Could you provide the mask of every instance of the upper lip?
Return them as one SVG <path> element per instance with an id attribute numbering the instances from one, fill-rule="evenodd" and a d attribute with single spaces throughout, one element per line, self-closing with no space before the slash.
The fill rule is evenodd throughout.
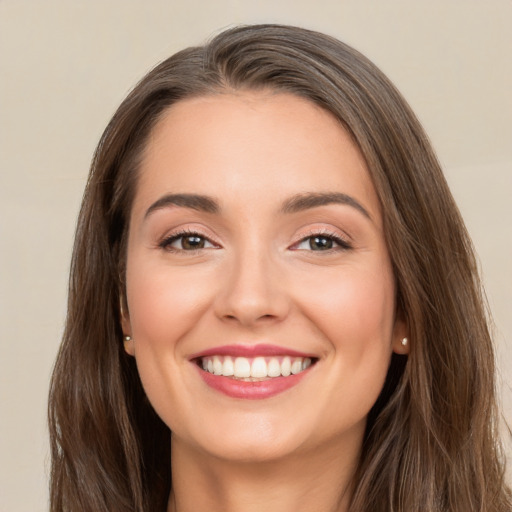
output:
<path id="1" fill-rule="evenodd" d="M 190 360 L 199 358 L 217 355 L 252 358 L 259 356 L 282 356 L 307 357 L 313 358 L 315 355 L 298 351 L 280 346 L 268 344 L 255 344 L 251 345 L 235 344 L 229 345 L 217 346 L 194 354 L 190 356 Z"/>

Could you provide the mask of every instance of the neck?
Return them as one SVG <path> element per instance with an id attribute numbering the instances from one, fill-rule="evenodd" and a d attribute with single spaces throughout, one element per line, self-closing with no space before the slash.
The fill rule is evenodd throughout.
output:
<path id="1" fill-rule="evenodd" d="M 313 510 L 320 512 L 346 512 L 351 497 L 352 481 L 359 457 L 359 444 L 355 443 L 355 448 L 338 447 L 344 451 L 329 450 L 325 452 L 318 450 L 307 454 L 291 455 L 283 459 L 262 462 L 234 461 L 221 459 L 199 451 L 173 438 L 172 443 L 172 491 L 169 501 L 168 512 L 194 512 L 201 510 L 212 512 L 254 512 L 264 510 L 268 512 L 309 512 Z M 342 454 L 337 458 L 336 453 Z"/>

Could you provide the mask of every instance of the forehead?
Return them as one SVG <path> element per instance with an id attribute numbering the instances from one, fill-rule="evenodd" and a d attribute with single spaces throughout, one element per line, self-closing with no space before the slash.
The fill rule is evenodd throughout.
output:
<path id="1" fill-rule="evenodd" d="M 269 200 L 283 201 L 288 196 L 299 193 L 336 191 L 355 195 L 366 202 L 371 214 L 378 216 L 380 206 L 363 157 L 347 132 L 333 115 L 305 99 L 289 94 L 259 91 L 220 94 L 183 100 L 168 109 L 153 129 L 145 149 L 141 166 L 134 208 L 141 208 L 163 193 L 196 193 L 218 197 L 219 203 L 239 197 L 257 204 Z"/>

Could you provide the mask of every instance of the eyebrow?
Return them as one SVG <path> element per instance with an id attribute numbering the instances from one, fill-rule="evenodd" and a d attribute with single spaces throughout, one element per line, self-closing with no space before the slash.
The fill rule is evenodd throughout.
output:
<path id="1" fill-rule="evenodd" d="M 372 220 L 372 218 L 368 211 L 353 197 L 342 193 L 305 193 L 301 194 L 297 194 L 286 201 L 283 205 L 281 211 L 286 214 L 295 213 L 314 208 L 331 204 L 338 204 L 351 206 L 357 210 L 370 220 Z"/>
<path id="2" fill-rule="evenodd" d="M 281 208 L 281 213 L 290 214 L 299 212 L 314 208 L 331 204 L 338 204 L 352 206 L 370 220 L 373 220 L 368 211 L 354 198 L 346 194 L 340 193 L 324 193 L 313 192 L 297 194 L 293 196 L 284 202 Z M 144 217 L 145 220 L 152 212 L 171 206 L 176 206 L 188 208 L 208 213 L 215 214 L 220 213 L 220 207 L 218 202 L 213 198 L 208 196 L 195 194 L 167 194 L 155 201 L 147 210 Z"/>
<path id="3" fill-rule="evenodd" d="M 167 194 L 156 201 L 146 211 L 144 218 L 145 220 L 152 212 L 171 206 L 176 206 L 183 207 L 214 214 L 219 212 L 220 208 L 217 202 L 212 198 L 207 196 L 194 194 Z"/>

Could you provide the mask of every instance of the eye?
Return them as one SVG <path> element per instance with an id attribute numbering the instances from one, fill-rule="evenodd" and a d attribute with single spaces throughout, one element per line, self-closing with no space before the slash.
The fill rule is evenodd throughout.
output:
<path id="1" fill-rule="evenodd" d="M 351 245 L 345 240 L 344 240 L 339 236 L 335 234 L 316 233 L 304 238 L 298 243 L 293 246 L 293 249 L 298 250 L 306 250 L 318 252 L 325 252 L 335 250 L 344 250 L 351 249 Z"/>
<path id="2" fill-rule="evenodd" d="M 194 232 L 179 232 L 181 233 L 176 233 L 164 239 L 159 245 L 164 249 L 171 251 L 193 251 L 203 249 L 215 248 L 216 246 L 208 239 L 202 235 Z"/>

